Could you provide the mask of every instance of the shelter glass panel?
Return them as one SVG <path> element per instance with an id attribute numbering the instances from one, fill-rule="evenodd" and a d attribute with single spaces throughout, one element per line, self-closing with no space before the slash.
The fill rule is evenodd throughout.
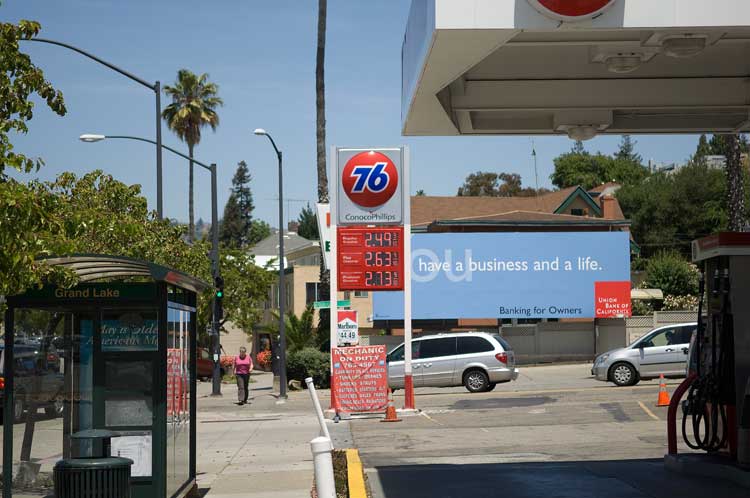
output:
<path id="1" fill-rule="evenodd" d="M 190 477 L 190 416 L 191 407 L 190 360 L 192 352 L 190 348 L 190 336 L 192 312 L 183 306 L 175 308 L 171 306 L 168 311 L 167 350 L 167 495 L 171 497 Z"/>

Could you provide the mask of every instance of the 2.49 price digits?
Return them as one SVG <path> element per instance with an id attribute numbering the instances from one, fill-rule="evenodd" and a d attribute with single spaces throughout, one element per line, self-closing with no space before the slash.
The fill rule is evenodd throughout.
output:
<path id="1" fill-rule="evenodd" d="M 396 247 L 398 244 L 398 233 L 392 232 L 379 232 L 369 232 L 365 233 L 365 247 Z"/>
<path id="2" fill-rule="evenodd" d="M 398 266 L 399 262 L 399 253 L 394 251 L 369 251 L 365 253 L 365 264 L 369 267 L 377 267 Z"/>
<path id="3" fill-rule="evenodd" d="M 398 279 L 397 272 L 387 271 L 375 271 L 371 272 L 369 271 L 365 273 L 365 285 L 372 287 L 381 287 L 398 286 Z"/>

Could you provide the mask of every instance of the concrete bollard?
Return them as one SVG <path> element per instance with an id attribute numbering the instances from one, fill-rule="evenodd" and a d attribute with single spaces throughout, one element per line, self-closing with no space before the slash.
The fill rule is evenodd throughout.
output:
<path id="1" fill-rule="evenodd" d="M 332 449 L 331 439 L 321 436 L 312 440 L 310 443 L 313 456 L 315 483 L 318 498 L 336 498 L 335 484 L 332 459 Z"/>
<path id="2" fill-rule="evenodd" d="M 319 422 L 321 429 L 321 435 L 331 440 L 331 438 L 327 426 L 325 422 L 325 418 L 313 383 L 313 379 L 309 376 L 305 381 L 313 403 Z"/>

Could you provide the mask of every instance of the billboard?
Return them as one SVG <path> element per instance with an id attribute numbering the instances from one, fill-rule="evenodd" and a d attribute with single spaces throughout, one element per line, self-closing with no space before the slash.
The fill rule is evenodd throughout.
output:
<path id="1" fill-rule="evenodd" d="M 449 233 L 412 235 L 412 281 L 413 319 L 502 318 L 592 318 L 596 316 L 596 302 L 608 301 L 608 296 L 596 294 L 597 282 L 601 292 L 615 291 L 618 303 L 622 301 L 621 290 L 630 281 L 629 232 L 539 232 L 533 233 Z M 403 320 L 402 292 L 374 293 L 374 320 Z M 617 307 L 625 317 L 629 315 L 629 305 Z M 618 282 L 618 285 L 601 285 L 602 282 Z"/>

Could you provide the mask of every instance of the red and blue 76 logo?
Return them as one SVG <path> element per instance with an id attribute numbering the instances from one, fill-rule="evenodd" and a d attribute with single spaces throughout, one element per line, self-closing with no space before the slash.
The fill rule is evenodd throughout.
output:
<path id="1" fill-rule="evenodd" d="M 399 182 L 398 171 L 394 163 L 385 155 L 378 152 L 370 151 L 357 154 L 347 161 L 342 173 L 342 184 L 344 191 L 351 201 L 364 208 L 373 208 L 381 206 L 390 200 L 396 191 Z"/>

